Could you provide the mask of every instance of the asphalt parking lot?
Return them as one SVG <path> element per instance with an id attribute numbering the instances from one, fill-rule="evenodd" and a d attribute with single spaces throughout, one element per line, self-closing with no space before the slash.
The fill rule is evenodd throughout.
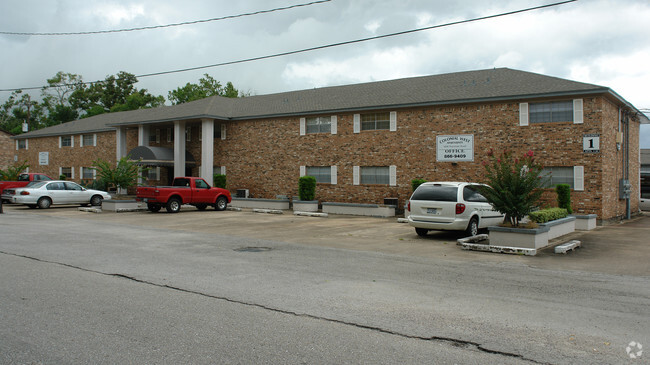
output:
<path id="1" fill-rule="evenodd" d="M 199 211 L 186 205 L 178 214 L 141 212 L 115 213 L 111 212 L 93 213 L 81 211 L 75 206 L 57 206 L 44 210 L 4 204 L 4 214 L 51 215 L 79 220 L 80 224 L 86 220 L 101 221 L 132 226 L 153 227 L 192 232 L 217 233 L 243 237 L 342 249 L 379 252 L 387 254 L 438 258 L 465 263 L 478 262 L 488 262 L 526 265 L 535 268 L 555 270 L 570 270 L 640 276 L 650 276 L 650 267 L 647 263 L 650 252 L 650 214 L 646 213 L 617 224 L 611 224 L 586 232 L 576 232 L 564 237 L 563 242 L 573 239 L 582 241 L 582 248 L 567 254 L 554 254 L 552 248 L 541 250 L 535 257 L 467 251 L 456 245 L 456 240 L 463 237 L 462 233 L 450 232 L 432 232 L 426 237 L 419 237 L 408 224 L 398 223 L 396 218 L 381 218 L 335 215 L 330 215 L 326 218 L 316 217 L 294 216 L 290 210 L 280 214 L 255 213 L 251 210 L 217 212 L 213 210 Z"/>

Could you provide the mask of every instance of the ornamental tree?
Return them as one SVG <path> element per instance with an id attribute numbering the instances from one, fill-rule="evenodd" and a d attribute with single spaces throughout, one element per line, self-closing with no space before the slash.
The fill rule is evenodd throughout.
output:
<path id="1" fill-rule="evenodd" d="M 485 186 L 480 189 L 482 193 L 495 209 L 506 216 L 504 222 L 508 222 L 514 227 L 518 227 L 521 220 L 535 208 L 543 192 L 542 188 L 546 183 L 546 179 L 541 176 L 543 166 L 535 161 L 533 151 L 529 150 L 524 156 L 517 157 L 510 151 L 505 151 L 500 155 L 495 155 L 492 149 L 488 153 L 489 161 L 482 162 L 486 169 Z"/>

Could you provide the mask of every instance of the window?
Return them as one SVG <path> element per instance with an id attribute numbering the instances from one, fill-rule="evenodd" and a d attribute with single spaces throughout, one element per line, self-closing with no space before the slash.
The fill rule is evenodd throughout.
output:
<path id="1" fill-rule="evenodd" d="M 167 128 L 167 132 L 166 134 L 167 138 L 167 142 L 173 142 L 174 137 L 173 132 L 173 128 Z"/>
<path id="2" fill-rule="evenodd" d="M 529 103 L 529 122 L 532 123 L 559 122 L 572 122 L 574 117 L 573 110 L 574 101 L 571 100 L 567 101 L 552 102 L 540 103 Z"/>
<path id="3" fill-rule="evenodd" d="M 17 149 L 27 149 L 27 140 L 25 139 L 20 139 L 22 140 L 17 140 Z"/>
<path id="4" fill-rule="evenodd" d="M 327 116 L 328 117 L 318 117 L 306 118 L 306 134 L 319 133 L 331 133 L 331 117 Z"/>
<path id="5" fill-rule="evenodd" d="M 82 135 L 82 146 L 95 146 L 95 135 L 91 134 L 85 134 L 87 135 Z"/>
<path id="6" fill-rule="evenodd" d="M 389 167 L 360 167 L 360 184 L 383 184 L 388 185 L 390 182 L 390 171 Z"/>
<path id="7" fill-rule="evenodd" d="M 84 179 L 94 179 L 95 175 L 95 170 L 89 167 L 82 167 L 81 169 L 82 174 L 81 178 Z"/>
<path id="8" fill-rule="evenodd" d="M 150 167 L 146 172 L 146 177 L 148 180 L 152 180 L 156 181 L 160 180 L 160 167 Z"/>
<path id="9" fill-rule="evenodd" d="M 548 188 L 553 187 L 559 184 L 569 184 L 572 189 L 574 188 L 574 167 L 545 167 L 541 173 L 542 179 L 547 178 L 548 180 L 547 184 L 544 186 Z"/>
<path id="10" fill-rule="evenodd" d="M 83 190 L 82 186 L 72 182 L 65 182 L 65 190 L 83 191 L 81 190 Z"/>
<path id="11" fill-rule="evenodd" d="M 209 187 L 209 186 L 205 181 L 201 179 L 197 179 L 196 181 L 195 179 L 195 184 L 197 189 L 208 189 Z"/>
<path id="12" fill-rule="evenodd" d="M 381 113 L 361 114 L 361 130 L 390 130 L 390 113 L 386 112 L 385 113 Z"/>
<path id="13" fill-rule="evenodd" d="M 186 129 L 186 141 L 189 142 L 191 141 L 192 130 L 191 126 L 187 126 Z"/>
<path id="14" fill-rule="evenodd" d="M 332 170 L 331 166 L 307 166 L 305 173 L 306 175 L 315 177 L 317 183 L 326 183 L 330 184 L 332 180 L 331 177 L 331 170 Z"/>
<path id="15" fill-rule="evenodd" d="M 54 182 L 49 184 L 48 184 L 46 188 L 48 190 L 66 190 L 65 185 L 63 182 Z"/>
<path id="16" fill-rule="evenodd" d="M 413 200 L 441 201 L 448 202 L 457 202 L 458 186 L 427 185 L 420 185 L 413 194 L 411 198 Z"/>
<path id="17" fill-rule="evenodd" d="M 463 199 L 468 202 L 487 202 L 487 199 L 480 193 L 479 188 L 478 186 L 474 186 L 470 185 L 471 186 L 466 186 L 463 191 Z"/>
<path id="18" fill-rule="evenodd" d="M 60 170 L 60 175 L 64 175 L 67 179 L 73 178 L 72 168 L 70 167 L 61 167 Z"/>
<path id="19" fill-rule="evenodd" d="M 60 139 L 60 143 L 61 147 L 72 147 L 72 136 L 61 136 Z"/>
<path id="20" fill-rule="evenodd" d="M 151 133 L 149 136 L 149 142 L 152 143 L 160 143 L 160 129 L 155 129 L 154 133 Z"/>

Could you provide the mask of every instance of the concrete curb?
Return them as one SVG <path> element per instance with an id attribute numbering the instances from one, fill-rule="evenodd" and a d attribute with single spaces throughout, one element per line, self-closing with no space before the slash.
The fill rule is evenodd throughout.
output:
<path id="1" fill-rule="evenodd" d="M 328 217 L 328 213 L 309 212 L 299 211 L 294 211 L 294 215 L 302 216 L 321 217 L 325 218 Z"/>
<path id="2" fill-rule="evenodd" d="M 258 208 L 251 210 L 255 213 L 259 213 L 274 214 L 283 214 L 283 212 L 282 210 L 268 209 L 256 209 Z"/>
<path id="3" fill-rule="evenodd" d="M 576 240 L 572 240 L 560 245 L 559 245 L 554 248 L 554 253 L 558 254 L 560 253 L 565 255 L 568 251 L 572 251 L 576 249 L 581 247 L 581 241 Z"/>

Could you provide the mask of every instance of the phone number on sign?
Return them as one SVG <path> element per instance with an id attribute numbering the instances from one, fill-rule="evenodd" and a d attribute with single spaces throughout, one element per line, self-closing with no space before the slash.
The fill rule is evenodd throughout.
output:
<path id="1" fill-rule="evenodd" d="M 456 158 L 455 159 L 465 158 L 468 156 L 465 154 L 447 154 L 442 156 L 446 159 Z"/>

